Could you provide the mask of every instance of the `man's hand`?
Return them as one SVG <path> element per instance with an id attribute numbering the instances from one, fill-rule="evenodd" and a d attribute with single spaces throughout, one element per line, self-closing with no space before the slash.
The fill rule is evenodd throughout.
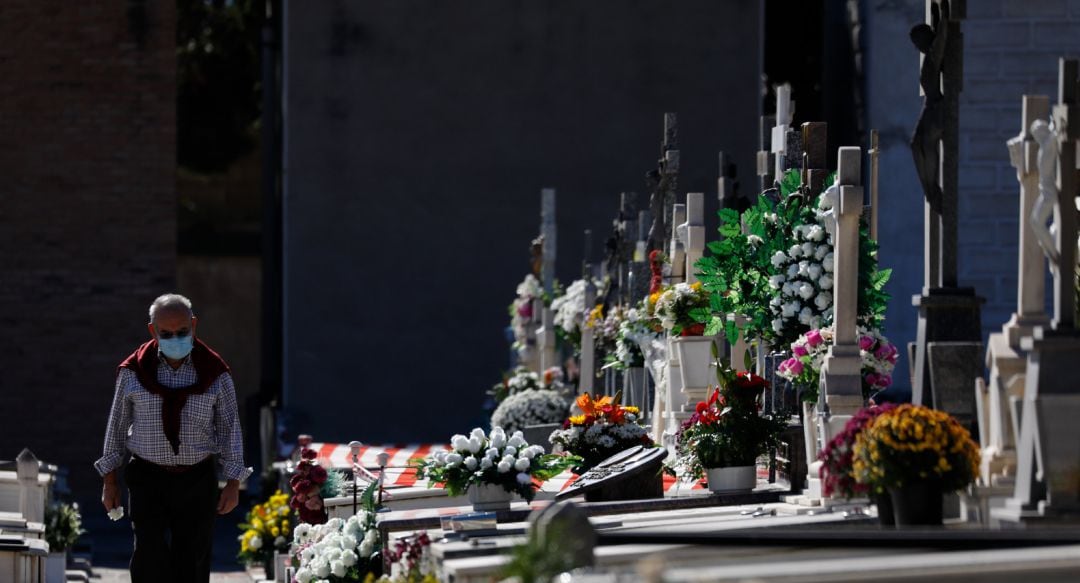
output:
<path id="1" fill-rule="evenodd" d="M 224 489 L 221 491 L 217 508 L 217 514 L 222 515 L 229 513 L 238 506 L 239 489 L 239 480 L 228 480 Z"/>
<path id="2" fill-rule="evenodd" d="M 104 477 L 104 482 L 101 501 L 104 507 L 107 512 L 122 505 L 118 484 L 117 486 L 115 471 L 108 474 Z"/>

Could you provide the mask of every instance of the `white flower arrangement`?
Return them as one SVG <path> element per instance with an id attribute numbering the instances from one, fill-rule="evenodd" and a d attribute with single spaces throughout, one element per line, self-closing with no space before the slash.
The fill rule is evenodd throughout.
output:
<path id="1" fill-rule="evenodd" d="M 663 328 L 677 334 L 683 334 L 687 331 L 696 328 L 705 329 L 692 315 L 695 310 L 708 309 L 709 305 L 708 293 L 703 290 L 700 283 L 689 284 L 682 282 L 670 287 L 661 292 L 655 301 L 653 309 Z M 700 329 L 695 335 L 701 335 Z"/>
<path id="2" fill-rule="evenodd" d="M 321 525 L 299 524 L 293 532 L 293 556 L 300 558 L 295 578 L 298 583 L 308 583 L 333 577 L 340 581 L 362 581 L 370 570 L 369 563 L 381 549 L 381 544 L 375 514 L 366 510 L 362 510 L 346 520 L 334 518 Z"/>
<path id="3" fill-rule="evenodd" d="M 615 336 L 615 347 L 614 354 L 608 360 L 608 365 L 620 370 L 632 367 L 644 366 L 645 354 L 646 349 L 651 346 L 654 340 L 661 338 L 662 334 L 654 328 L 655 320 L 649 316 L 643 308 L 631 308 L 624 311 Z"/>
<path id="4" fill-rule="evenodd" d="M 551 478 L 579 460 L 570 456 L 545 455 L 543 446 L 527 444 L 521 431 L 514 431 L 509 437 L 502 427 L 495 425 L 488 436 L 481 428 L 474 428 L 469 435 L 454 435 L 451 439 L 451 450 L 436 452 L 418 464 L 418 478 L 429 478 L 431 483 L 442 482 L 451 495 L 459 495 L 465 492 L 470 485 L 489 484 L 501 486 L 509 492 L 516 492 L 530 502 L 535 494 L 534 477 L 542 481 Z M 540 391 L 531 391 L 523 394 L 532 394 Z"/>
<path id="5" fill-rule="evenodd" d="M 525 428 L 530 425 L 560 423 L 566 418 L 569 410 L 569 404 L 565 397 L 559 391 L 547 389 L 525 390 L 506 397 L 496 408 L 492 415 L 491 422 L 492 426 L 501 426 L 511 431 Z"/>
<path id="6" fill-rule="evenodd" d="M 556 298 L 552 302 L 551 307 L 554 312 L 554 324 L 568 336 L 572 337 L 580 335 L 582 325 L 584 321 L 586 308 L 585 297 L 587 282 L 583 279 L 577 279 L 567 287 L 564 294 Z"/>
<path id="7" fill-rule="evenodd" d="M 560 367 L 550 367 L 541 374 L 532 371 L 522 366 L 516 369 L 500 383 L 496 384 L 488 393 L 494 397 L 496 403 L 500 403 L 508 397 L 523 392 L 533 390 L 553 390 L 568 399 L 572 390 L 571 386 L 563 382 L 564 376 Z"/>
<path id="8" fill-rule="evenodd" d="M 816 222 L 793 227 L 795 243 L 786 250 L 777 251 L 771 258 L 771 263 L 778 273 L 768 278 L 769 287 L 778 292 L 770 302 L 769 306 L 773 319 L 771 323 L 773 331 L 783 339 L 792 337 L 800 331 L 809 328 L 818 328 L 831 321 L 833 312 L 833 276 L 834 262 L 832 237 L 822 222 L 824 217 L 819 213 Z"/>

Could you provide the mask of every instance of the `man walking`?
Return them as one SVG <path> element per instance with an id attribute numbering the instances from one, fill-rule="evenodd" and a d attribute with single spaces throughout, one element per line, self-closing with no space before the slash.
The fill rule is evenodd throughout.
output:
<path id="1" fill-rule="evenodd" d="M 129 491 L 129 506 L 135 541 L 130 567 L 132 583 L 204 583 L 209 581 L 213 524 L 216 514 L 225 514 L 237 507 L 239 483 L 252 473 L 243 463 L 242 440 L 233 381 L 224 360 L 195 336 L 197 321 L 188 298 L 177 294 L 164 294 L 150 304 L 148 328 L 151 338 L 119 365 L 113 402 L 105 436 L 103 456 L 93 464 L 104 480 L 102 502 L 108 512 L 121 506 L 117 474 L 126 460 L 122 475 Z M 218 468 L 228 485 L 218 493 Z"/>

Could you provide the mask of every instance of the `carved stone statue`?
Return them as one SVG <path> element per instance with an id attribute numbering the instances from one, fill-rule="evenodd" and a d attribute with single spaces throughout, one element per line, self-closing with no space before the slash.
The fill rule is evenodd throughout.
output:
<path id="1" fill-rule="evenodd" d="M 1055 207 L 1058 203 L 1058 192 L 1056 182 L 1058 150 L 1058 139 L 1054 128 L 1044 120 L 1036 120 L 1031 127 L 1032 136 L 1039 145 L 1038 161 L 1039 181 L 1039 191 L 1029 219 L 1037 241 L 1055 272 L 1060 260 L 1060 252 L 1055 241 L 1056 226 L 1046 224 L 1053 215 Z"/>
<path id="2" fill-rule="evenodd" d="M 941 213 L 943 192 L 939 183 L 940 161 L 939 145 L 944 133 L 946 109 L 940 81 L 944 63 L 948 28 L 945 22 L 948 18 L 948 2 L 931 4 L 931 24 L 920 24 L 913 27 L 910 32 L 911 41 L 924 56 L 920 73 L 920 82 L 924 95 L 924 103 L 911 140 L 911 146 L 917 171 L 927 202 L 935 213 Z"/>
<path id="3" fill-rule="evenodd" d="M 530 262 L 533 275 L 539 279 L 541 276 L 543 265 L 543 248 L 544 236 L 540 235 L 531 242 L 530 251 Z"/>

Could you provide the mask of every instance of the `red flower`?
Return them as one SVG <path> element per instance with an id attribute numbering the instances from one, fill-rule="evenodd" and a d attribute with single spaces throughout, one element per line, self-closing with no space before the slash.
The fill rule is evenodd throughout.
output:
<path id="1" fill-rule="evenodd" d="M 321 466 L 315 465 L 311 467 L 310 472 L 311 480 L 316 483 L 319 484 L 325 483 L 328 475 L 326 469 Z"/>
<path id="2" fill-rule="evenodd" d="M 319 456 L 315 450 L 308 448 L 304 448 L 301 452 L 301 458 L 304 460 L 314 460 Z"/>

